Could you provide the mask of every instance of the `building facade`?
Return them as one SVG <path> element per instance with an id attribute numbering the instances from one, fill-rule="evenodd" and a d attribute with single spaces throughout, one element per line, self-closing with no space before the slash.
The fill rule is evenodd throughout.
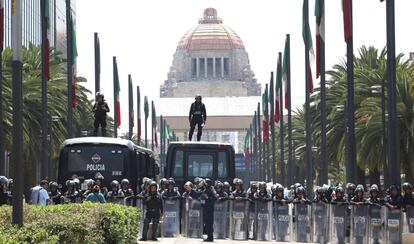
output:
<path id="1" fill-rule="evenodd" d="M 22 9 L 23 15 L 22 23 L 23 31 L 22 35 L 23 41 L 23 46 L 27 47 L 30 45 L 41 45 L 41 17 L 40 0 L 24 0 L 22 3 Z M 62 52 L 66 58 L 66 0 L 49 0 L 50 32 L 49 41 L 50 39 L 51 46 L 56 48 L 56 50 Z M 4 42 L 6 47 L 11 47 L 11 6 L 12 0 L 4 0 L 5 24 Z M 76 0 L 71 0 L 71 7 L 74 24 L 76 29 Z"/>
<path id="2" fill-rule="evenodd" d="M 201 140 L 231 143 L 234 147 L 236 152 L 242 152 L 244 138 L 252 120 L 253 114 L 261 97 L 261 86 L 257 81 L 254 73 L 251 69 L 248 54 L 240 37 L 229 27 L 223 24 L 223 20 L 218 17 L 216 9 L 212 8 L 207 8 L 196 26 L 183 35 L 178 44 L 167 78 L 160 87 L 160 99 L 156 105 L 159 112 L 181 140 L 188 140 L 189 123 L 188 118 L 190 106 L 196 94 L 202 95 L 207 111 L 207 122 L 204 128 Z"/>

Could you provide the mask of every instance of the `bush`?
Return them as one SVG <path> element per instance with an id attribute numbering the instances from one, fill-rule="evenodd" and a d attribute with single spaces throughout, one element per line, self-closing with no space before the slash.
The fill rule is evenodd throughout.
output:
<path id="1" fill-rule="evenodd" d="M 24 205 L 24 225 L 21 229 L 11 225 L 12 211 L 10 206 L 6 206 L 0 207 L 0 243 L 136 243 L 138 234 L 139 212 L 136 208 L 112 204 L 97 204 L 86 202 L 82 204 L 75 204 L 57 205 L 44 207 L 36 205 Z"/>

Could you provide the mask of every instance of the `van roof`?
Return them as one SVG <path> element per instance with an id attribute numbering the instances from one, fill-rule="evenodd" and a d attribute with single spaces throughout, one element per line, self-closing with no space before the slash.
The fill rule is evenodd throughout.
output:
<path id="1" fill-rule="evenodd" d="M 118 145 L 125 146 L 132 150 L 134 149 L 151 154 L 153 154 L 154 153 L 150 150 L 146 148 L 135 145 L 132 141 L 124 139 L 119 138 L 103 137 L 80 137 L 78 138 L 74 138 L 68 139 L 63 142 L 61 146 L 61 149 L 67 146 L 77 145 L 82 144 L 99 144 L 114 145 Z"/>
<path id="2" fill-rule="evenodd" d="M 200 145 L 213 146 L 229 146 L 233 148 L 232 144 L 228 143 L 214 142 L 210 142 L 202 141 L 198 142 L 190 141 L 177 141 L 173 142 L 170 142 L 170 145 L 185 145 L 196 146 Z"/>

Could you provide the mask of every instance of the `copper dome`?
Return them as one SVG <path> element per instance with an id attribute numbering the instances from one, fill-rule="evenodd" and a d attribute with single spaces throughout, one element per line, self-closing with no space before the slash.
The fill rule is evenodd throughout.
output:
<path id="1" fill-rule="evenodd" d="M 228 26 L 224 25 L 221 19 L 217 17 L 217 13 L 216 9 L 212 8 L 206 8 L 204 12 L 203 18 L 199 20 L 199 25 L 189 30 L 181 39 L 176 49 L 186 49 L 190 51 L 213 50 L 221 50 L 244 49 L 243 43 L 239 36 L 230 28 Z"/>

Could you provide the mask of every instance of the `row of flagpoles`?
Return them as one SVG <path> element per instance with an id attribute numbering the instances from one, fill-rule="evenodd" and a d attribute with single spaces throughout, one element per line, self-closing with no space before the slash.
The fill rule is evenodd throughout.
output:
<path id="1" fill-rule="evenodd" d="M 290 61 L 290 36 L 286 35 L 284 53 L 279 53 L 276 72 L 276 85 L 274 89 L 274 77 L 271 71 L 270 85 L 266 84 L 261 106 L 259 102 L 246 136 L 244 146 L 246 162 L 250 164 L 250 171 L 256 179 L 278 182 L 285 184 L 294 184 L 295 178 L 294 147 L 292 137 Z M 390 101 L 388 105 L 390 120 L 389 126 L 388 165 L 392 165 L 388 176 L 387 164 L 384 165 L 384 174 L 394 184 L 400 184 L 400 173 L 398 157 L 398 129 L 396 118 L 395 83 L 395 19 L 394 0 L 387 0 L 387 71 Z M 346 174 L 348 182 L 355 182 L 357 169 L 356 158 L 354 101 L 353 40 L 352 0 L 343 0 L 342 4 L 344 27 L 344 36 L 347 47 L 347 72 L 346 139 Z M 326 133 L 327 123 L 326 119 L 325 82 L 325 0 L 315 0 L 316 35 L 316 78 L 320 78 L 321 162 L 320 183 L 328 183 L 328 165 Z M 302 33 L 305 49 L 305 90 L 306 150 L 305 159 L 308 196 L 312 196 L 314 166 L 312 158 L 312 133 L 310 107 L 310 95 L 313 91 L 313 82 L 311 62 L 314 56 L 311 31 L 309 25 L 309 0 L 303 0 L 303 12 Z M 285 140 L 283 109 L 288 110 L 287 121 L 287 134 L 288 150 L 287 167 L 285 166 L 284 153 Z M 279 136 L 280 142 L 277 150 L 280 157 L 276 163 L 276 139 L 275 124 L 279 125 Z M 285 99 L 281 99 L 284 89 Z M 269 143 L 269 133 L 272 138 Z M 282 80 L 285 85 L 282 89 Z"/>

